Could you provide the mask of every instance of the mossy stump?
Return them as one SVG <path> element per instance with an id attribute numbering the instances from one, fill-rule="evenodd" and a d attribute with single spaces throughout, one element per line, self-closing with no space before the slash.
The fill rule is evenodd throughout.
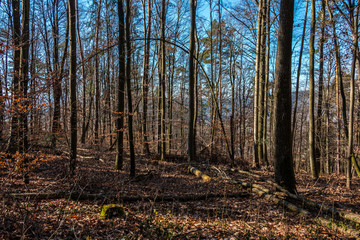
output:
<path id="1" fill-rule="evenodd" d="M 100 219 L 104 220 L 105 219 L 109 219 L 115 217 L 121 217 L 125 216 L 125 211 L 123 206 L 122 205 L 110 204 L 108 205 L 104 205 L 100 214 Z"/>

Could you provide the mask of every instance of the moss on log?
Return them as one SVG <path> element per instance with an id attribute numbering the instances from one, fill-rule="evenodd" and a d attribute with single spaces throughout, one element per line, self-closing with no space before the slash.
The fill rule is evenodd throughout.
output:
<path id="1" fill-rule="evenodd" d="M 122 205 L 110 204 L 108 205 L 104 205 L 102 208 L 100 215 L 100 219 L 104 220 L 116 217 L 124 217 L 126 214 L 123 206 Z"/>

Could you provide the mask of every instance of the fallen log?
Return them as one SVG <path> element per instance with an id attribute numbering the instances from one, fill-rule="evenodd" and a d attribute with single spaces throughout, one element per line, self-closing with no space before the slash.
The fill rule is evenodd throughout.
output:
<path id="1" fill-rule="evenodd" d="M 295 200 L 299 201 L 303 204 L 309 207 L 314 207 L 342 218 L 348 220 L 358 223 L 360 223 L 360 214 L 354 213 L 349 212 L 333 208 L 328 206 L 323 203 L 319 203 L 305 198 L 301 196 L 291 193 L 276 183 L 266 179 L 263 177 L 257 174 L 246 171 L 234 169 L 230 169 L 231 171 L 239 173 L 248 175 L 256 178 L 273 186 L 278 190 L 284 193 L 289 197 Z M 259 186 L 257 184 L 253 184 L 254 188 L 255 187 Z"/>
<path id="2" fill-rule="evenodd" d="M 203 173 L 199 170 L 194 167 L 190 166 L 189 165 L 188 169 L 190 173 L 192 173 L 198 177 L 201 177 L 204 182 L 208 182 L 212 179 L 209 176 Z"/>
<path id="3" fill-rule="evenodd" d="M 246 182 L 240 181 L 236 181 L 228 177 L 220 177 L 226 180 L 233 184 L 243 186 L 241 187 L 249 188 L 255 193 L 265 198 L 285 207 L 291 211 L 296 212 L 303 216 L 308 216 L 313 218 L 315 222 L 323 226 L 340 232 L 344 234 L 347 234 L 357 239 L 360 238 L 360 232 L 354 229 L 352 229 L 345 225 L 344 226 L 336 224 L 335 222 L 329 220 L 322 217 L 313 217 L 310 212 L 303 208 L 299 207 L 294 204 L 282 199 L 280 199 L 274 195 L 272 191 L 258 184 L 254 184 Z"/>

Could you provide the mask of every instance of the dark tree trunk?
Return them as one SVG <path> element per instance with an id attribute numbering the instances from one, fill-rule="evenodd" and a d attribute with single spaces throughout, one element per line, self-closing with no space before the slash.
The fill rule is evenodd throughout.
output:
<path id="1" fill-rule="evenodd" d="M 194 162 L 196 153 L 195 150 L 195 121 L 196 121 L 195 116 L 195 94 L 194 92 L 196 88 L 196 83 L 194 77 L 194 64 L 195 42 L 195 32 L 196 4 L 196 0 L 190 0 L 191 23 L 190 30 L 190 38 L 189 61 L 189 121 L 188 144 L 188 162 Z"/>
<path id="2" fill-rule="evenodd" d="M 76 69 L 77 65 L 76 58 L 76 21 L 75 4 L 75 0 L 69 0 L 69 14 L 70 36 L 70 70 L 69 74 L 70 74 L 69 80 L 70 90 L 70 174 L 74 174 L 75 169 L 76 165 L 77 147 L 77 106 L 76 102 L 77 98 L 76 93 Z"/>
<path id="3" fill-rule="evenodd" d="M 294 5 L 294 0 L 281 0 L 280 7 L 278 43 L 277 52 L 275 76 L 275 122 L 274 126 L 275 134 L 275 181 L 292 193 L 296 193 L 296 185 L 293 167 L 291 135 L 291 66 L 292 44 L 293 17 Z"/>

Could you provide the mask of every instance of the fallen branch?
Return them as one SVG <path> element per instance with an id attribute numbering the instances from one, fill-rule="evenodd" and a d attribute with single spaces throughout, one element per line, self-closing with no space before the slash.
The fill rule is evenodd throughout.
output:
<path id="1" fill-rule="evenodd" d="M 298 195 L 291 193 L 276 183 L 266 179 L 263 177 L 257 174 L 246 171 L 234 169 L 231 169 L 231 171 L 239 173 L 248 175 L 256 178 L 273 186 L 278 190 L 284 193 L 289 197 L 293 199 L 301 202 L 305 205 L 309 207 L 314 207 L 342 218 L 348 220 L 358 223 L 360 223 L 360 215 L 355 213 L 348 212 L 330 207 L 322 203 L 321 204 Z M 256 187 L 258 186 L 254 184 L 255 188 Z"/>
<path id="2" fill-rule="evenodd" d="M 303 216 L 308 216 L 312 217 L 312 214 L 310 212 L 287 201 L 279 198 L 274 195 L 272 191 L 258 184 L 254 184 L 246 182 L 240 181 L 236 181 L 228 177 L 220 177 L 226 180 L 233 184 L 243 186 L 241 187 L 249 188 L 255 193 L 265 198 L 285 207 L 291 211 L 296 212 Z M 333 229 L 342 233 L 351 235 L 352 237 L 359 238 L 360 236 L 360 232 L 354 229 L 352 229 L 345 225 L 344 226 L 338 225 L 332 221 L 326 219 L 321 217 L 313 217 L 314 221 L 328 228 Z"/>
<path id="3" fill-rule="evenodd" d="M 190 173 L 192 173 L 198 177 L 201 177 L 204 182 L 209 182 L 211 179 L 212 178 L 207 175 L 203 173 L 199 170 L 194 167 L 190 166 L 189 165 L 188 169 Z"/>

